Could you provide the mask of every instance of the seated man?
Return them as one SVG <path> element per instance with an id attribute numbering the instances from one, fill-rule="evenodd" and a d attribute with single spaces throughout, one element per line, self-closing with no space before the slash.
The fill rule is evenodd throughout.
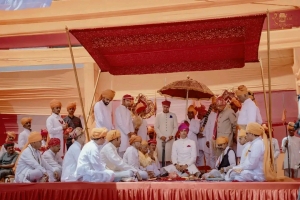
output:
<path id="1" fill-rule="evenodd" d="M 140 169 L 147 171 L 149 178 L 153 178 L 161 174 L 157 167 L 155 161 L 155 159 L 152 154 L 152 158 L 148 155 L 149 151 L 148 142 L 144 140 L 143 140 L 141 144 L 141 149 L 140 147 L 139 155 Z"/>
<path id="2" fill-rule="evenodd" d="M 47 163 L 58 173 L 58 177 L 55 178 L 54 176 L 50 174 L 49 177 L 49 182 L 59 182 L 62 171 L 62 158 L 57 154 L 60 150 L 60 139 L 56 138 L 51 138 L 48 143 L 48 147 L 49 149 L 45 151 L 42 155 L 42 156 Z"/>
<path id="3" fill-rule="evenodd" d="M 249 142 L 248 146 L 244 148 L 243 155 L 245 152 L 245 160 L 239 165 L 233 168 L 229 175 L 230 180 L 243 181 L 261 181 L 259 182 L 265 181 L 264 168 L 264 162 L 265 144 L 268 144 L 267 136 L 265 134 L 264 129 L 260 124 L 256 123 L 249 123 L 246 128 L 246 137 Z"/>
<path id="4" fill-rule="evenodd" d="M 172 152 L 171 156 L 172 160 L 172 164 L 165 167 L 161 169 L 162 176 L 164 176 L 168 173 L 172 172 L 176 172 L 180 176 L 188 176 L 188 174 L 193 174 L 198 177 L 201 174 L 195 165 L 197 154 L 196 145 L 194 141 L 190 139 L 187 138 L 187 134 L 189 130 L 189 126 L 184 123 L 183 123 L 179 126 L 178 130 L 180 131 L 180 139 L 176 140 L 173 144 L 172 148 Z"/>
<path id="5" fill-rule="evenodd" d="M 38 132 L 31 132 L 29 136 L 28 137 L 28 143 L 24 146 L 23 150 L 18 159 L 16 163 L 16 165 L 15 182 L 19 183 L 36 182 L 48 182 L 49 175 L 53 176 L 57 178 L 58 176 L 58 172 L 53 169 L 42 157 L 39 150 L 41 146 L 42 142 L 42 137 L 40 133 Z"/>
<path id="6" fill-rule="evenodd" d="M 132 145 L 128 147 L 125 152 L 123 156 L 123 158 L 124 162 L 133 167 L 137 170 L 140 175 L 141 175 L 142 179 L 147 180 L 148 178 L 148 174 L 145 170 L 141 170 L 140 168 L 139 155 L 139 150 L 142 140 L 142 139 L 140 136 L 132 135 L 129 140 L 129 144 Z"/>
<path id="7" fill-rule="evenodd" d="M 74 142 L 70 147 L 64 157 L 64 158 L 62 166 L 62 171 L 61 182 L 65 182 L 76 181 L 77 179 L 75 173 L 77 166 L 78 158 L 82 148 L 84 144 L 86 139 L 84 130 L 82 129 L 83 128 L 77 127 L 68 135 L 75 140 L 74 141 Z"/>
<path id="8" fill-rule="evenodd" d="M 41 131 L 42 139 L 43 137 L 42 144 L 42 148 L 40 149 L 46 149 L 47 147 L 47 143 L 48 133 L 47 129 L 42 129 Z"/>
<path id="9" fill-rule="evenodd" d="M 13 168 L 15 165 L 15 163 L 19 155 L 19 154 L 15 152 L 14 147 L 14 143 L 12 142 L 8 142 L 4 144 L 4 149 L 5 147 L 6 151 L 0 158 L 0 181 L 3 177 L 4 178 L 9 175 L 13 175 Z"/>
<path id="10" fill-rule="evenodd" d="M 147 171 L 153 171 L 155 174 L 155 176 L 159 176 L 160 174 L 160 162 L 159 162 L 157 153 L 156 149 L 157 141 L 153 139 L 149 140 L 148 139 L 148 144 L 149 148 L 148 155 L 152 160 L 152 164 L 147 167 Z"/>
<path id="11" fill-rule="evenodd" d="M 107 168 L 113 171 L 114 171 L 115 175 L 114 182 L 122 181 L 120 180 L 123 178 L 138 177 L 140 181 L 142 179 L 139 177 L 138 170 L 133 167 L 133 166 L 126 164 L 120 156 L 117 151 L 117 148 L 120 147 L 121 139 L 121 134 L 119 130 L 112 130 L 107 133 L 106 138 L 106 139 L 108 143 L 102 148 L 100 152 L 100 156 L 101 162 L 105 164 Z"/>
<path id="12" fill-rule="evenodd" d="M 105 142 L 105 138 L 108 130 L 105 128 L 93 128 L 92 131 L 90 135 L 91 141 L 85 144 L 81 152 L 80 153 L 77 164 L 76 173 L 77 180 L 83 181 L 86 182 L 112 182 L 114 179 L 114 172 L 105 168 L 105 164 L 101 161 L 100 156 L 100 152 Z"/>

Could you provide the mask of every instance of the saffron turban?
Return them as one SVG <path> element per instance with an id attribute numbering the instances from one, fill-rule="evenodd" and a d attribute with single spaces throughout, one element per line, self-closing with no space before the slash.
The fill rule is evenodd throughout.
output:
<path id="1" fill-rule="evenodd" d="M 104 91 L 101 93 L 100 99 L 105 98 L 110 99 L 108 100 L 113 100 L 113 99 L 115 95 L 115 91 L 108 89 Z"/>
<path id="2" fill-rule="evenodd" d="M 132 96 L 128 94 L 127 94 L 125 95 L 124 95 L 122 99 L 125 100 L 134 100 Z"/>
<path id="3" fill-rule="evenodd" d="M 157 142 L 157 141 L 153 139 L 149 140 L 148 141 L 149 146 L 151 144 L 155 144 L 156 146 Z"/>
<path id="4" fill-rule="evenodd" d="M 121 137 L 120 131 L 118 130 L 112 130 L 108 132 L 106 136 L 106 140 L 109 142 L 113 140 Z"/>
<path id="5" fill-rule="evenodd" d="M 207 112 L 207 110 L 206 110 L 204 105 L 201 105 L 201 107 L 197 107 L 196 109 L 198 112 L 198 114 L 200 114 L 204 116 Z"/>
<path id="6" fill-rule="evenodd" d="M 32 120 L 32 118 L 28 117 L 24 117 L 21 119 L 21 123 L 23 127 L 26 123 L 33 121 Z"/>
<path id="7" fill-rule="evenodd" d="M 7 135 L 14 138 L 15 140 L 16 136 L 16 133 L 12 131 L 10 131 L 6 132 Z"/>
<path id="8" fill-rule="evenodd" d="M 234 104 L 237 108 L 241 108 L 241 104 L 237 99 L 233 97 L 231 100 L 231 104 Z"/>
<path id="9" fill-rule="evenodd" d="M 142 138 L 140 136 L 132 135 L 129 140 L 129 143 L 130 145 L 135 142 L 142 142 Z"/>
<path id="10" fill-rule="evenodd" d="M 193 112 L 195 116 L 197 113 L 197 111 L 193 105 L 190 105 L 188 108 L 188 112 Z"/>
<path id="11" fill-rule="evenodd" d="M 294 125 L 295 127 L 295 123 L 293 122 L 289 122 L 287 128 L 289 131 L 294 131 L 295 130 Z"/>
<path id="12" fill-rule="evenodd" d="M 76 128 L 72 131 L 69 133 L 69 136 L 74 139 L 83 134 L 84 132 L 84 130 L 82 128 L 78 127 Z"/>
<path id="13" fill-rule="evenodd" d="M 184 130 L 189 131 L 189 126 L 185 123 L 181 123 L 178 129 L 178 131 L 183 131 Z"/>
<path id="14" fill-rule="evenodd" d="M 104 128 L 93 128 L 91 133 L 90 136 L 93 140 L 94 139 L 102 138 L 106 137 L 106 135 L 108 131 L 107 129 L 103 127 Z"/>
<path id="15" fill-rule="evenodd" d="M 135 108 L 135 112 L 138 114 L 146 110 L 147 106 L 141 102 L 137 104 Z"/>
<path id="16" fill-rule="evenodd" d="M 249 133 L 259 136 L 262 136 L 263 135 L 265 130 L 264 129 L 261 125 L 255 122 L 251 123 L 249 123 L 246 128 L 246 132 Z"/>
<path id="17" fill-rule="evenodd" d="M 146 145 L 148 146 L 148 142 L 146 140 L 142 140 L 141 145 L 147 146 Z"/>
<path id="18" fill-rule="evenodd" d="M 237 92 L 235 92 L 237 96 L 244 95 L 244 94 L 248 94 L 248 90 L 246 86 L 244 85 L 240 85 L 236 91 Z"/>
<path id="19" fill-rule="evenodd" d="M 51 147 L 60 145 L 60 139 L 58 138 L 51 138 L 48 143 L 48 147 Z"/>
<path id="20" fill-rule="evenodd" d="M 244 129 L 240 129 L 238 135 L 238 137 L 246 137 L 246 131 Z"/>
<path id="21" fill-rule="evenodd" d="M 170 107 L 171 103 L 170 101 L 166 100 L 164 101 L 162 101 L 162 105 L 165 106 Z"/>
<path id="22" fill-rule="evenodd" d="M 150 133 L 154 132 L 154 127 L 152 126 L 148 126 L 147 128 L 147 132 Z"/>
<path id="23" fill-rule="evenodd" d="M 226 102 L 224 98 L 222 97 L 218 97 L 216 100 L 216 105 L 219 106 L 226 106 L 227 103 Z"/>
<path id="24" fill-rule="evenodd" d="M 67 110 L 71 108 L 77 109 L 76 108 L 76 102 L 69 102 L 67 105 Z"/>
<path id="25" fill-rule="evenodd" d="M 48 133 L 47 129 L 41 129 L 41 133 L 42 137 L 46 137 L 48 134 Z"/>
<path id="26" fill-rule="evenodd" d="M 222 144 L 228 143 L 228 138 L 223 136 L 220 136 L 222 137 L 218 137 L 216 140 L 216 143 L 217 145 Z"/>
<path id="27" fill-rule="evenodd" d="M 51 110 L 52 109 L 56 107 L 62 107 L 62 106 L 61 102 L 55 99 L 53 99 L 50 103 Z"/>
<path id="28" fill-rule="evenodd" d="M 6 142 L 4 145 L 5 150 L 6 149 L 11 146 L 14 147 L 15 143 L 13 142 Z"/>
<path id="29" fill-rule="evenodd" d="M 36 131 L 32 132 L 31 132 L 28 137 L 28 144 L 35 142 L 38 142 L 42 140 L 42 136 L 41 135 L 39 132 L 34 132 Z"/>
<path id="30" fill-rule="evenodd" d="M 216 97 L 214 96 L 211 98 L 212 104 L 216 103 Z"/>

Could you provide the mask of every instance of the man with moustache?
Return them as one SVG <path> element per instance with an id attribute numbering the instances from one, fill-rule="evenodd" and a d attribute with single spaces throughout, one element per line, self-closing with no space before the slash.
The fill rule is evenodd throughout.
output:
<path id="1" fill-rule="evenodd" d="M 18 138 L 18 146 L 21 151 L 23 147 L 24 147 L 28 140 L 28 137 L 31 131 L 31 126 L 32 118 L 28 117 L 24 117 L 21 119 L 21 123 L 24 129 L 19 135 Z"/>

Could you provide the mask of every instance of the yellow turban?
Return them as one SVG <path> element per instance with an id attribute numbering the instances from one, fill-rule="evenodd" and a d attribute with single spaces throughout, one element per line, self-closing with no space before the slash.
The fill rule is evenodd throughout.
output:
<path id="1" fill-rule="evenodd" d="M 265 130 L 264 129 L 261 125 L 255 122 L 251 123 L 249 123 L 246 128 L 246 132 L 249 133 L 256 135 L 261 136 L 263 135 Z"/>
<path id="2" fill-rule="evenodd" d="M 146 146 L 148 146 L 148 142 L 146 140 L 142 140 L 141 145 Z"/>
<path id="3" fill-rule="evenodd" d="M 194 106 L 192 105 L 191 104 L 188 108 L 188 112 L 193 112 L 195 116 L 197 113 L 197 112 Z"/>
<path id="4" fill-rule="evenodd" d="M 120 137 L 121 137 L 121 135 L 119 130 L 112 130 L 108 132 L 106 136 L 106 140 L 109 142 Z"/>
<path id="5" fill-rule="evenodd" d="M 51 110 L 52 109 L 56 107 L 61 107 L 62 106 L 61 102 L 55 99 L 53 99 L 50 103 Z"/>
<path id="6" fill-rule="evenodd" d="M 101 93 L 100 99 L 105 98 L 110 99 L 108 100 L 113 100 L 113 99 L 115 95 L 115 91 L 108 89 L 104 91 Z"/>
<path id="7" fill-rule="evenodd" d="M 220 136 L 222 137 L 218 137 L 216 140 L 216 143 L 217 145 L 222 144 L 228 143 L 228 138 L 223 136 Z"/>
<path id="8" fill-rule="evenodd" d="M 15 140 L 16 136 L 16 133 L 12 131 L 10 131 L 6 132 L 7 135 L 14 138 Z"/>
<path id="9" fill-rule="evenodd" d="M 135 142 L 142 142 L 142 138 L 140 136 L 132 135 L 130 139 L 129 138 L 129 143 L 130 145 Z"/>
<path id="10" fill-rule="evenodd" d="M 24 117 L 21 119 L 21 123 L 23 127 L 26 123 L 33 121 L 32 120 L 32 118 L 28 117 Z"/>
<path id="11" fill-rule="evenodd" d="M 237 96 L 244 95 L 244 94 L 248 94 L 248 91 L 246 86 L 245 85 L 241 85 L 237 88 L 239 89 L 235 91 L 237 92 L 235 92 Z"/>
<path id="12" fill-rule="evenodd" d="M 246 137 L 246 131 L 244 129 L 240 129 L 239 132 L 238 137 Z"/>
<path id="13" fill-rule="evenodd" d="M 287 128 L 289 131 L 294 131 L 295 129 L 294 130 L 295 123 L 293 122 L 289 122 Z"/>
<path id="14" fill-rule="evenodd" d="M 76 108 L 76 102 L 69 102 L 67 105 L 67 110 L 71 108 L 77 109 Z"/>
<path id="15" fill-rule="evenodd" d="M 28 142 L 29 144 L 35 142 L 42 141 L 42 137 L 40 133 L 41 132 L 31 132 L 28 137 Z"/>
<path id="16" fill-rule="evenodd" d="M 91 134 L 90 132 L 90 137 L 93 139 L 97 139 L 99 138 L 106 137 L 106 135 L 108 131 L 106 128 L 93 128 Z"/>

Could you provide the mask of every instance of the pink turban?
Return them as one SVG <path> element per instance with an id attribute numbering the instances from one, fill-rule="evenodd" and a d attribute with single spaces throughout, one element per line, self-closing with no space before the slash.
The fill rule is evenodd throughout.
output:
<path id="1" fill-rule="evenodd" d="M 181 125 L 180 123 L 180 127 L 179 125 L 178 131 L 186 130 L 188 132 L 189 131 L 189 127 L 186 123 L 182 123 Z"/>

